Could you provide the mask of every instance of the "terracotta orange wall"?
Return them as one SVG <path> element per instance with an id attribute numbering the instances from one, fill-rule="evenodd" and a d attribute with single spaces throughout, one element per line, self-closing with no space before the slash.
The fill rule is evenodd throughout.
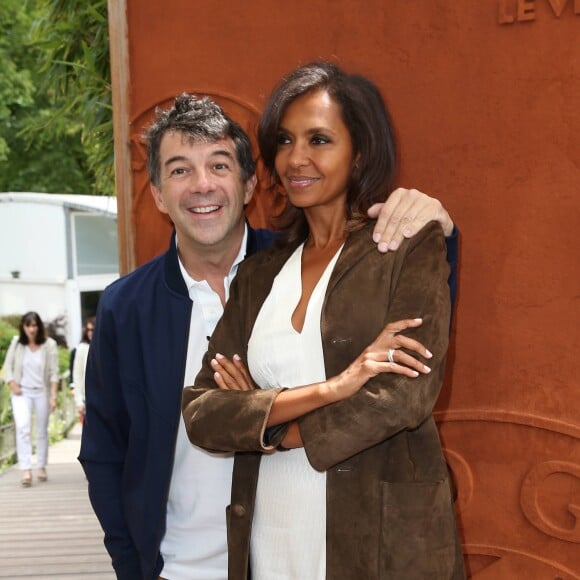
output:
<path id="1" fill-rule="evenodd" d="M 460 283 L 447 382 L 437 409 L 441 432 L 459 488 L 458 507 L 470 573 L 476 578 L 580 578 L 580 407 L 578 391 L 579 362 L 580 228 L 580 0 L 506 0 L 423 2 L 320 0 L 229 2 L 174 0 L 158 2 L 128 1 L 131 136 L 135 188 L 133 194 L 136 262 L 141 263 L 166 248 L 169 229 L 152 206 L 137 135 L 155 107 L 183 90 L 215 95 L 229 112 L 251 128 L 273 83 L 296 65 L 318 57 L 336 59 L 346 68 L 370 76 L 382 89 L 398 129 L 402 159 L 401 185 L 416 187 L 442 199 L 462 233 Z"/>

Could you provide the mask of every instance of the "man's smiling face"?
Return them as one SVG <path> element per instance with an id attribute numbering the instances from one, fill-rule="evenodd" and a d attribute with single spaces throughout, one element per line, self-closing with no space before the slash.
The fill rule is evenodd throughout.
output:
<path id="1" fill-rule="evenodd" d="M 160 146 L 160 186 L 150 185 L 156 205 L 161 212 L 168 214 L 175 226 L 180 244 L 199 246 L 200 251 L 208 247 L 220 249 L 239 239 L 243 232 L 244 222 L 244 206 L 250 201 L 256 182 L 254 175 L 244 183 L 232 139 L 224 138 L 213 142 L 193 141 L 180 132 L 169 132 L 163 136 Z"/>

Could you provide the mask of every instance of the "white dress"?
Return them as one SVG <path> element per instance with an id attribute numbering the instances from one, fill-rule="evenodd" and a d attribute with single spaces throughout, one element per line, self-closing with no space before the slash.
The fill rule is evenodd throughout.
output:
<path id="1" fill-rule="evenodd" d="M 259 475 L 252 529 L 250 555 L 253 580 L 324 580 L 326 573 L 326 472 L 318 472 L 311 467 L 303 448 L 262 456 Z M 303 328 L 301 334 L 292 327 L 291 318 L 302 294 L 301 271 L 302 245 L 292 255 L 275 278 L 271 292 L 264 303 L 256 320 L 248 346 L 248 365 L 253 379 L 262 389 L 282 386 L 290 388 L 326 380 L 320 329 L 320 321 L 323 301 L 330 276 L 340 253 L 340 249 L 329 263 L 312 293 L 307 309 Z"/>

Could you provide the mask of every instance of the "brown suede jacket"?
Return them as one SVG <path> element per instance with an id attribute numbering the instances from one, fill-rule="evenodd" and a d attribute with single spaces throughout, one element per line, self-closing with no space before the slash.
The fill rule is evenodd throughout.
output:
<path id="1" fill-rule="evenodd" d="M 425 344 L 435 356 L 427 362 L 432 373 L 413 379 L 386 372 L 369 381 L 358 393 L 346 400 L 323 407 L 300 418 L 299 425 L 307 456 L 314 469 L 327 471 L 327 578 L 331 580 L 369 580 L 458 579 L 465 578 L 447 470 L 432 412 L 442 384 L 449 331 L 450 306 L 445 242 L 440 226 L 432 222 L 394 253 L 380 254 L 371 239 L 373 223 L 349 235 L 329 282 L 320 321 L 327 377 L 339 374 L 372 342 L 387 323 L 406 318 L 423 317 L 423 325 L 406 333 Z M 239 580 L 249 579 L 249 546 L 255 494 L 261 456 L 279 444 L 283 431 L 267 447 L 263 441 L 269 410 L 280 389 L 248 391 L 222 391 L 216 388 L 210 361 L 218 351 L 229 357 L 237 352 L 245 361 L 248 341 L 257 316 L 278 272 L 296 247 L 267 250 L 246 260 L 239 268 L 224 315 L 213 336 L 194 386 L 183 390 L 183 414 L 190 439 L 195 444 L 213 451 L 236 451 L 231 504 L 228 509 L 229 579 Z"/>

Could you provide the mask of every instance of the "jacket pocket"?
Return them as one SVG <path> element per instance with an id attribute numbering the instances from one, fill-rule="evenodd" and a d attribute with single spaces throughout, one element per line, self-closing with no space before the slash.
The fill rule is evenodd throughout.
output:
<path id="1" fill-rule="evenodd" d="M 386 580 L 397 579 L 413 580 L 418 579 L 440 580 L 452 578 L 454 573 L 456 553 L 456 526 L 448 479 L 436 482 L 382 482 L 382 512 L 380 552 L 380 578 Z"/>

